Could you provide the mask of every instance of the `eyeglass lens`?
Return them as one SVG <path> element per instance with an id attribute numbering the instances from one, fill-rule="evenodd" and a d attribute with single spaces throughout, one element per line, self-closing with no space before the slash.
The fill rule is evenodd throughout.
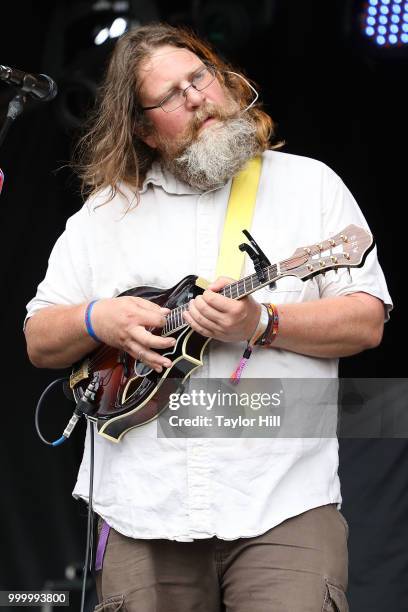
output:
<path id="1" fill-rule="evenodd" d="M 201 91 L 210 85 L 215 80 L 215 70 L 211 67 L 205 66 L 195 73 L 192 78 L 189 86 L 184 90 L 175 90 L 161 102 L 162 109 L 166 112 L 170 112 L 180 107 L 184 104 L 186 94 L 190 87 L 192 87 L 198 91 Z"/>

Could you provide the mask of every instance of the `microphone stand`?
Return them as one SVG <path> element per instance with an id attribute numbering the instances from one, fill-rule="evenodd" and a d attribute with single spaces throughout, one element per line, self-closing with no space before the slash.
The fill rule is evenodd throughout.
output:
<path id="1" fill-rule="evenodd" d="M 0 131 L 0 148 L 3 143 L 10 127 L 14 120 L 23 112 L 26 101 L 26 96 L 20 94 L 16 94 L 12 99 L 9 104 L 7 113 L 5 121 Z"/>

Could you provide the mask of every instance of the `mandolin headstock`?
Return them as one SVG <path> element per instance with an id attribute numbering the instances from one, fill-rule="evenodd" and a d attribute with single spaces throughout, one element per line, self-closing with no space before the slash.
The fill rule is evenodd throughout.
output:
<path id="1" fill-rule="evenodd" d="M 280 262 L 280 276 L 293 275 L 303 280 L 324 272 L 340 268 L 361 267 L 367 255 L 374 246 L 373 236 L 366 229 L 350 224 L 337 234 L 319 243 L 298 248 L 290 258 Z"/>

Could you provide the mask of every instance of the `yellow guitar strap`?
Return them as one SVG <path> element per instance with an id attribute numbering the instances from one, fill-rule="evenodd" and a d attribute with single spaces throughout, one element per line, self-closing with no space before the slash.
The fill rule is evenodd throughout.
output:
<path id="1" fill-rule="evenodd" d="M 250 230 L 252 222 L 262 165 L 262 156 L 257 156 L 248 162 L 233 180 L 224 225 L 222 238 L 217 263 L 215 279 L 221 276 L 227 276 L 239 281 L 243 271 L 245 254 L 239 250 L 239 244 L 245 241 L 245 237 L 242 233 L 243 229 Z"/>

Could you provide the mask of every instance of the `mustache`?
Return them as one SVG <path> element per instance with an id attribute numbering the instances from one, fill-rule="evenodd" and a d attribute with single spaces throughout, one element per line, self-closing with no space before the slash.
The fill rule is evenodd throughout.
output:
<path id="1" fill-rule="evenodd" d="M 207 103 L 197 110 L 187 130 L 186 139 L 195 139 L 198 135 L 200 129 L 204 121 L 209 118 L 213 118 L 220 121 L 224 121 L 236 117 L 238 113 L 236 108 L 232 111 L 211 103 Z"/>
<path id="2" fill-rule="evenodd" d="M 240 110 L 238 105 L 230 101 L 224 107 L 207 101 L 196 110 L 188 125 L 186 126 L 182 135 L 175 139 L 170 140 L 162 137 L 158 131 L 154 130 L 159 142 L 159 151 L 161 156 L 164 160 L 175 159 L 182 155 L 186 149 L 199 139 L 200 133 L 200 129 L 204 121 L 210 117 L 222 122 L 233 119 L 239 116 Z"/>

